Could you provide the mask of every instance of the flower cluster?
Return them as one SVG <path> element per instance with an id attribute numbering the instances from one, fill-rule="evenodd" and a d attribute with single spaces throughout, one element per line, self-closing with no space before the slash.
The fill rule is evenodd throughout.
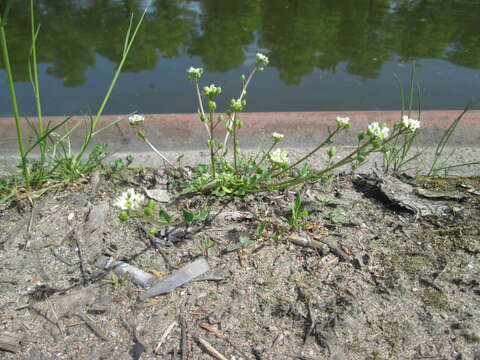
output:
<path id="1" fill-rule="evenodd" d="M 404 115 L 400 123 L 401 126 L 407 129 L 411 132 L 415 132 L 419 127 L 420 129 L 420 121 L 414 119 L 410 119 L 407 115 Z"/>
<path id="2" fill-rule="evenodd" d="M 269 155 L 270 160 L 275 163 L 282 165 L 284 165 L 288 164 L 288 153 L 285 151 L 280 150 L 282 149 L 277 149 L 273 151 L 272 151 Z"/>
<path id="3" fill-rule="evenodd" d="M 343 117 L 337 116 L 336 118 L 338 127 L 344 128 L 348 128 L 350 126 L 349 122 L 350 118 L 348 117 Z"/>
<path id="4" fill-rule="evenodd" d="M 222 87 L 217 87 L 213 84 L 209 85 L 211 86 L 205 86 L 203 89 L 203 94 L 209 97 L 221 94 L 222 89 L 220 88 Z"/>
<path id="5" fill-rule="evenodd" d="M 263 54 L 261 53 L 257 53 L 256 56 L 256 61 L 257 65 L 263 66 L 267 66 L 269 63 L 269 58 Z"/>
<path id="6" fill-rule="evenodd" d="M 187 71 L 189 80 L 191 81 L 195 79 L 200 79 L 203 73 L 203 68 L 198 68 L 190 67 Z"/>
<path id="7" fill-rule="evenodd" d="M 133 127 L 134 127 L 139 123 L 144 121 L 145 120 L 143 116 L 136 114 L 129 117 L 129 124 Z"/>
<path id="8" fill-rule="evenodd" d="M 241 99 L 231 99 L 230 104 L 230 105 L 236 112 L 240 112 L 242 111 L 245 104 Z"/>
<path id="9" fill-rule="evenodd" d="M 380 140 L 383 140 L 387 138 L 389 134 L 389 129 L 386 125 L 385 123 L 380 124 L 377 122 L 373 122 L 375 123 L 371 123 L 368 127 L 368 132 L 367 130 L 368 135 Z"/>
<path id="10" fill-rule="evenodd" d="M 117 208 L 118 207 L 123 210 L 135 210 L 139 208 L 143 203 L 145 199 L 143 195 L 141 194 L 136 193 L 134 189 L 130 188 L 125 192 L 120 195 L 117 199 L 114 204 Z"/>
<path id="11" fill-rule="evenodd" d="M 274 132 L 272 135 L 273 140 L 276 144 L 277 143 L 283 140 L 284 136 L 284 135 L 280 133 Z"/>

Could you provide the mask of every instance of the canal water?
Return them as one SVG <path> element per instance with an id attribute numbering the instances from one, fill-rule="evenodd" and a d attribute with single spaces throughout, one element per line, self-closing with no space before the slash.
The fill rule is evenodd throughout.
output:
<path id="1" fill-rule="evenodd" d="M 422 109 L 461 109 L 470 101 L 480 98 L 480 0 L 205 0 L 199 1 L 153 0 L 141 30 L 105 112 L 112 114 L 135 112 L 144 113 L 190 113 L 196 111 L 192 84 L 187 81 L 186 69 L 191 66 L 204 68 L 204 85 L 215 83 L 223 88 L 223 101 L 219 101 L 219 110 L 240 92 L 240 77 L 251 69 L 257 50 L 269 56 L 272 65 L 253 79 L 247 98 L 247 111 L 393 110 L 401 108 L 400 93 L 395 80 L 396 74 L 407 87 L 413 60 L 417 62 L 417 80 L 420 87 Z M 35 0 L 37 19 L 41 26 L 38 38 L 38 51 L 41 95 L 44 113 L 48 115 L 87 114 L 96 112 L 121 57 L 125 35 L 131 13 L 137 19 L 149 1 L 143 0 Z M 14 0 L 7 27 L 10 55 L 14 70 L 16 89 L 22 115 L 35 116 L 32 88 L 29 82 L 28 57 L 30 47 L 29 0 Z M 10 116 L 11 112 L 4 66 L 0 61 L 0 116 Z"/>

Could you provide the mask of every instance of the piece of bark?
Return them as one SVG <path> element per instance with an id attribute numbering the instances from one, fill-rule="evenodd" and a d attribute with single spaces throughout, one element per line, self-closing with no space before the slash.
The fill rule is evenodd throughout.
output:
<path id="1" fill-rule="evenodd" d="M 388 175 L 381 176 L 375 175 L 372 179 L 367 179 L 367 183 L 373 181 L 378 190 L 382 193 L 392 202 L 403 208 L 412 212 L 419 216 L 442 215 L 449 213 L 450 207 L 446 201 L 438 200 L 433 200 L 421 197 L 416 194 L 417 188 L 398 179 L 392 176 Z"/>
<path id="2" fill-rule="evenodd" d="M 204 257 L 200 257 L 194 261 L 173 272 L 168 276 L 160 281 L 138 297 L 139 301 L 144 301 L 149 298 L 155 296 L 171 292 L 178 287 L 186 283 L 191 281 L 209 270 L 208 263 Z"/>
<path id="3" fill-rule="evenodd" d="M 228 278 L 230 274 L 229 269 L 225 266 L 220 266 L 216 268 L 197 277 L 192 281 L 222 281 Z"/>
<path id="4" fill-rule="evenodd" d="M 452 200 L 456 200 L 458 201 L 463 200 L 467 197 L 465 195 L 461 193 L 451 192 L 441 192 L 433 191 L 421 188 L 416 188 L 415 191 L 416 194 L 426 198 L 436 200 L 434 199 Z"/>
<path id="5" fill-rule="evenodd" d="M 3 332 L 5 333 L 0 334 L 0 351 L 6 351 L 14 353 L 20 352 L 21 348 L 20 347 L 20 339 L 14 334 L 7 332 Z"/>

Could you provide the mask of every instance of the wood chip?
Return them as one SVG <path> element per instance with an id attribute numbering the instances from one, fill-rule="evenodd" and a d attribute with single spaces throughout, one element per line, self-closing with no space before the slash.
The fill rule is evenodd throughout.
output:
<path id="1" fill-rule="evenodd" d="M 218 360 L 229 360 L 217 350 L 209 343 L 205 340 L 199 337 L 197 337 L 197 339 L 198 341 L 207 352 Z"/>
<path id="2" fill-rule="evenodd" d="M 15 353 L 20 352 L 21 348 L 20 347 L 20 339 L 14 334 L 7 332 L 3 332 L 5 333 L 0 334 L 0 350 Z"/>

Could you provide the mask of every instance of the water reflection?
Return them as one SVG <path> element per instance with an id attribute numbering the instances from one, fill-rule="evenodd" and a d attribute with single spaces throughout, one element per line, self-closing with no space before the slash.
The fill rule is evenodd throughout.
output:
<path id="1" fill-rule="evenodd" d="M 249 62 L 257 49 L 261 49 L 267 53 L 281 80 L 288 85 L 298 85 L 308 75 L 318 70 L 334 73 L 340 70 L 365 80 L 377 79 L 386 63 L 393 60 L 403 62 L 415 59 L 443 59 L 453 64 L 474 69 L 480 69 L 480 1 L 440 0 L 240 0 L 233 1 L 217 0 L 190 1 L 154 0 L 125 67 L 125 72 L 137 72 L 154 69 L 163 59 L 173 59 L 185 56 L 198 57 L 209 72 L 225 72 L 240 68 Z M 41 31 L 38 41 L 38 62 L 46 64 L 46 74 L 62 80 L 65 87 L 78 87 L 86 82 L 88 70 L 96 68 L 99 55 L 115 64 L 121 59 L 124 37 L 131 12 L 137 19 L 148 0 L 37 0 L 37 10 Z M 29 80 L 28 66 L 29 38 L 28 0 L 15 0 L 8 26 L 10 53 L 13 60 L 16 81 L 25 82 Z"/>

